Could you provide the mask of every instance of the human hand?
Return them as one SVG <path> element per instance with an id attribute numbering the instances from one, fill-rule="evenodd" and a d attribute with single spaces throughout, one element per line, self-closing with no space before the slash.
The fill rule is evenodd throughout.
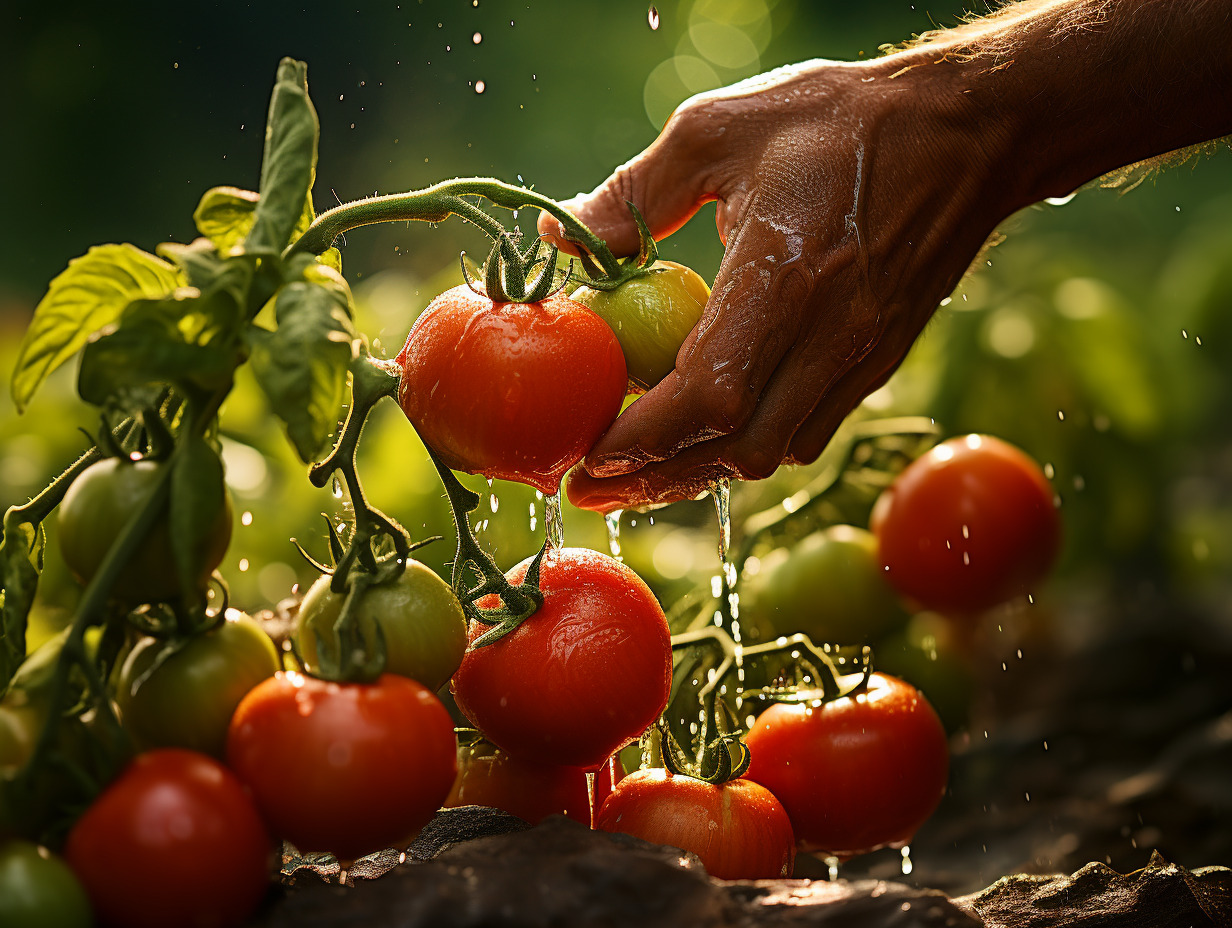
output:
<path id="1" fill-rule="evenodd" d="M 965 103 L 957 65 L 901 55 L 863 63 L 810 62 L 692 98 L 675 112 L 655 142 L 591 193 L 565 204 L 619 254 L 635 253 L 639 238 L 625 201 L 638 206 L 656 239 L 672 234 L 708 200 L 717 200 L 717 226 L 726 250 L 706 311 L 678 353 L 675 370 L 621 414 L 569 481 L 568 492 L 575 504 L 600 511 L 658 504 L 699 495 L 716 477 L 765 478 L 781 464 L 813 462 L 846 415 L 894 371 L 940 301 L 954 287 L 997 223 L 1019 205 L 995 169 L 1009 145 L 1009 136 Z M 559 223 L 544 213 L 539 231 L 568 249 Z"/>

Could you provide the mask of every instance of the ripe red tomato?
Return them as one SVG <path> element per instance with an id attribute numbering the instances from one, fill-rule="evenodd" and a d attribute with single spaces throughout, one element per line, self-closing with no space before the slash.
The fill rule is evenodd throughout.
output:
<path id="1" fill-rule="evenodd" d="M 538 303 L 495 303 L 462 285 L 437 297 L 416 321 L 396 362 L 402 370 L 398 402 L 425 442 L 452 468 L 527 483 L 548 494 L 558 492 L 563 474 L 586 454 L 619 413 L 627 383 L 625 360 L 616 337 L 606 323 L 586 307 L 560 294 Z"/>
<path id="2" fill-rule="evenodd" d="M 549 815 L 561 814 L 587 825 L 591 822 L 590 800 L 586 774 L 580 768 L 545 765 L 515 758 L 485 740 L 472 744 L 461 744 L 458 749 L 458 776 L 444 806 L 449 807 L 476 805 L 497 808 L 517 816 L 532 824 L 537 824 Z"/>
<path id="3" fill-rule="evenodd" d="M 459 710 L 490 740 L 515 757 L 594 770 L 613 753 L 636 738 L 657 719 L 666 704 L 670 688 L 672 664 L 669 633 L 664 613 L 649 588 L 630 568 L 610 557 L 589 549 L 567 548 L 548 551 L 541 564 L 540 585 L 545 600 L 538 610 L 512 632 L 492 644 L 467 652 L 451 684 Z M 521 583 L 530 563 L 529 558 L 506 573 L 511 583 Z M 478 625 L 470 630 L 472 640 L 486 629 Z"/>
<path id="4" fill-rule="evenodd" d="M 761 714 L 745 740 L 753 758 L 745 777 L 766 786 L 784 805 L 801 849 L 847 857 L 907 842 L 935 809 L 944 793 L 948 769 L 948 751 L 945 732 L 934 710 L 917 690 L 897 678 L 873 673 L 865 689 L 824 704 L 775 704 Z"/>
<path id="5" fill-rule="evenodd" d="M 739 779 L 716 785 L 692 777 L 672 774 L 658 767 L 638 770 L 623 778 L 597 813 L 596 826 L 600 830 L 630 834 L 651 842 L 681 848 L 697 855 L 710 875 L 720 879 L 772 879 L 790 876 L 794 863 L 795 845 L 791 823 L 781 803 L 768 789 L 748 779 Z"/>
<path id="6" fill-rule="evenodd" d="M 243 924 L 263 899 L 270 873 L 271 842 L 255 807 L 237 777 L 211 757 L 181 749 L 162 749 L 138 756 L 83 814 L 69 834 L 64 851 L 66 860 L 82 883 L 101 923 L 129 928 L 163 928 L 170 925 L 222 928 Z"/>
<path id="7" fill-rule="evenodd" d="M 386 673 L 370 684 L 341 684 L 281 671 L 254 688 L 239 704 L 232 721 L 227 744 L 228 763 L 253 792 L 256 803 L 271 830 L 303 851 L 330 851 L 345 861 L 388 847 L 411 837 L 431 819 L 448 794 L 456 773 L 456 744 L 449 713 L 429 689 L 409 679 Z"/>
<path id="8" fill-rule="evenodd" d="M 1060 523 L 1051 486 L 1036 463 L 1018 449 L 994 437 L 973 434 L 943 442 L 907 467 L 878 501 L 872 516 L 886 578 L 899 592 L 938 612 L 976 613 L 1023 594 L 1044 577 L 1054 560 L 1060 543 Z"/>

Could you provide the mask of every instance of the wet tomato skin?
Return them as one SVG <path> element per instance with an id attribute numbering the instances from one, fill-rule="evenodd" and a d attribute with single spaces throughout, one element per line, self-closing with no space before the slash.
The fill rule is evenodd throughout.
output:
<path id="1" fill-rule="evenodd" d="M 660 768 L 648 768 L 632 772 L 621 780 L 596 814 L 596 829 L 630 834 L 651 842 L 681 848 L 697 855 L 710 875 L 720 879 L 771 879 L 789 876 L 794 865 L 795 843 L 791 823 L 781 803 L 767 788 L 743 778 L 716 785 L 689 776 L 675 775 Z"/>
<path id="2" fill-rule="evenodd" d="M 517 816 L 533 825 L 552 815 L 564 815 L 586 825 L 591 823 L 589 792 L 585 772 L 579 768 L 547 765 L 515 758 L 485 741 L 472 745 L 460 744 L 458 751 L 458 777 L 444 805 L 448 807 L 475 805 L 496 808 Z"/>
<path id="3" fill-rule="evenodd" d="M 951 614 L 976 614 L 1026 593 L 1046 575 L 1058 552 L 1061 538 L 1060 519 L 1054 503 L 1054 491 L 1038 465 L 1021 450 L 993 436 L 972 434 L 942 442 L 908 466 L 875 504 L 871 527 L 877 538 L 885 579 L 902 594 L 935 611 Z"/>
<path id="4" fill-rule="evenodd" d="M 400 405 L 424 441 L 452 468 L 489 477 L 521 481 L 549 494 L 557 492 L 564 473 L 582 458 L 618 415 L 627 387 L 627 371 L 619 343 L 609 326 L 585 306 L 559 294 L 537 303 L 494 303 L 463 285 L 438 296 L 416 321 L 397 360 L 402 372 L 398 398 Z"/>
<path id="5" fill-rule="evenodd" d="M 672 664 L 669 633 L 664 613 L 649 588 L 630 568 L 608 556 L 587 548 L 550 549 L 541 563 L 540 586 L 545 602 L 530 618 L 495 643 L 467 651 L 451 685 L 459 710 L 492 742 L 514 756 L 545 763 L 596 770 L 610 755 L 642 734 L 659 716 L 669 696 Z M 511 568 L 506 577 L 515 585 L 524 578 L 530 559 Z M 470 631 L 472 641 L 487 628 L 476 624 Z"/>
<path id="6" fill-rule="evenodd" d="M 807 704 L 774 704 L 760 715 L 746 739 L 753 760 L 744 777 L 766 786 L 782 803 L 792 823 L 797 842 L 802 849 L 844 858 L 908 842 L 940 803 L 948 774 L 948 749 L 945 731 L 935 711 L 914 687 L 889 675 L 874 673 L 863 690 L 818 706 Z"/>
<path id="7" fill-rule="evenodd" d="M 359 857 L 410 838 L 431 819 L 448 794 L 456 774 L 456 745 L 451 717 L 433 693 L 416 681 L 386 673 L 372 683 L 334 683 L 295 673 L 280 672 L 254 688 L 239 705 L 232 720 L 227 747 L 228 763 L 251 790 L 258 808 L 276 836 L 287 839 L 301 851 L 330 851 L 343 860 Z"/>
<path id="8" fill-rule="evenodd" d="M 65 858 L 84 887 L 101 924 L 126 928 L 165 928 L 168 924 L 193 928 L 227 928 L 245 923 L 265 894 L 269 879 L 272 845 L 261 818 L 240 781 L 231 771 L 205 755 L 177 748 L 155 750 L 137 757 L 85 812 L 70 831 L 64 850 Z"/>

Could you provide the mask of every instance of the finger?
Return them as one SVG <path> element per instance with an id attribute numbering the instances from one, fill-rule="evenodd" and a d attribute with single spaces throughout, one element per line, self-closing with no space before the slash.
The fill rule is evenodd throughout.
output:
<path id="1" fill-rule="evenodd" d="M 684 106 L 673 115 L 657 138 L 648 148 L 620 167 L 596 189 L 568 200 L 563 205 L 618 255 L 636 254 L 640 245 L 638 229 L 626 202 L 631 202 L 638 208 L 656 240 L 666 237 L 685 223 L 705 203 L 718 197 L 717 181 L 722 175 L 718 168 L 725 158 L 725 149 L 715 144 L 715 125 L 702 123 L 694 112 L 695 107 Z M 547 212 L 542 212 L 537 220 L 539 233 L 567 252 L 576 253 L 561 223 Z"/>
<path id="2" fill-rule="evenodd" d="M 611 476 L 668 458 L 697 443 L 736 433 L 750 421 L 763 390 L 781 361 L 799 340 L 806 316 L 816 310 L 819 280 L 842 280 L 842 272 L 853 260 L 850 248 L 826 251 L 824 263 L 816 257 L 823 249 L 819 233 L 808 230 L 804 219 L 788 224 L 783 222 L 784 204 L 753 194 L 743 217 L 737 222 L 703 317 L 680 349 L 675 370 L 618 418 L 589 454 L 584 465 L 593 476 Z M 829 301 L 840 305 L 848 295 L 842 284 L 828 284 Z"/>

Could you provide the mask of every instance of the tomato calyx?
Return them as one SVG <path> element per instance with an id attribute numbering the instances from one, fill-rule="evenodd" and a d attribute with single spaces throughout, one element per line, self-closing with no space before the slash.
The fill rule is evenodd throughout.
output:
<path id="1" fill-rule="evenodd" d="M 450 583 L 459 599 L 467 620 L 491 627 L 471 642 L 470 647 L 476 649 L 491 645 L 511 632 L 537 611 L 544 601 L 544 595 L 539 587 L 540 567 L 548 545 L 547 538 L 532 560 L 522 582 L 513 585 L 487 552 L 479 545 L 472 532 L 468 515 L 480 506 L 481 497 L 463 485 L 449 467 L 442 462 L 434 450 L 429 447 L 428 452 L 446 491 L 457 535 L 457 552 L 453 561 Z M 497 607 L 480 607 L 477 600 L 490 595 L 498 596 L 501 604 Z M 472 587 L 467 585 L 467 570 L 479 576 L 479 584 Z"/>
<path id="2" fill-rule="evenodd" d="M 672 774 L 692 777 L 714 785 L 718 785 L 740 778 L 747 770 L 751 761 L 751 754 L 738 730 L 726 732 L 706 743 L 699 752 L 697 759 L 691 758 L 675 737 L 665 722 L 661 719 L 657 726 L 660 738 L 661 757 L 664 767 Z M 734 723 L 734 717 L 724 700 L 720 698 L 714 703 Z M 733 761 L 733 751 L 737 759 Z"/>
<path id="3" fill-rule="evenodd" d="M 544 240 L 536 239 L 523 250 L 519 248 L 515 235 L 505 232 L 497 236 L 483 268 L 483 286 L 477 286 L 465 253 L 459 257 L 465 284 L 474 292 L 497 303 L 534 303 L 542 301 L 563 288 L 568 281 L 571 270 L 557 283 L 556 274 L 559 251 L 550 245 L 544 255 Z"/>
<path id="4" fill-rule="evenodd" d="M 638 229 L 639 235 L 639 249 L 637 253 L 619 260 L 617 269 L 600 268 L 584 251 L 579 251 L 579 262 L 587 276 L 574 278 L 593 290 L 612 291 L 629 281 L 655 272 L 654 266 L 659 257 L 657 245 L 641 213 L 631 201 L 625 200 L 626 204 Z"/>

